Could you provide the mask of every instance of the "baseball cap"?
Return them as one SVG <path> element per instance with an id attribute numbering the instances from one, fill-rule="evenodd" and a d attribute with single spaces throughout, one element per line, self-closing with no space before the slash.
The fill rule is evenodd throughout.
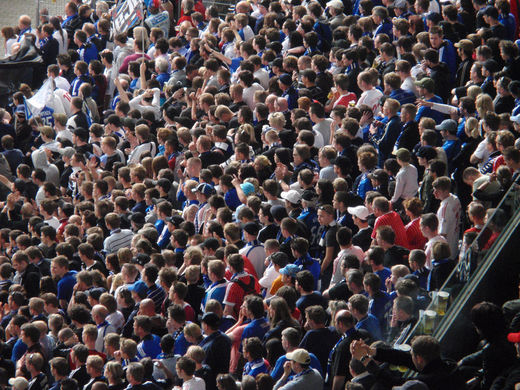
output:
<path id="1" fill-rule="evenodd" d="M 28 388 L 28 382 L 26 378 L 22 377 L 15 377 L 9 379 L 8 384 L 12 386 L 14 390 L 24 390 Z"/>
<path id="2" fill-rule="evenodd" d="M 416 153 L 416 156 L 419 157 L 424 158 L 428 161 L 437 157 L 437 152 L 434 147 L 428 145 L 426 146 L 421 146 Z"/>
<path id="3" fill-rule="evenodd" d="M 302 364 L 306 365 L 310 364 L 311 360 L 309 353 L 304 349 L 300 348 L 301 349 L 297 349 L 292 352 L 286 354 L 286 358 L 289 360 Z"/>
<path id="4" fill-rule="evenodd" d="M 290 203 L 297 204 L 301 202 L 302 197 L 298 191 L 294 190 L 288 190 L 290 191 L 282 192 L 281 194 L 281 198 L 290 202 Z"/>
<path id="5" fill-rule="evenodd" d="M 446 131 L 452 134 L 456 134 L 457 132 L 457 122 L 452 119 L 447 119 L 443 121 L 442 120 L 441 124 L 436 126 L 435 129 L 441 131 Z"/>
<path id="6" fill-rule="evenodd" d="M 129 291 L 134 292 L 135 292 L 140 296 L 146 296 L 146 295 L 148 292 L 148 288 L 144 282 L 139 280 L 137 281 L 128 287 Z"/>
<path id="7" fill-rule="evenodd" d="M 464 51 L 473 51 L 474 49 L 474 45 L 472 41 L 468 39 L 463 39 L 458 42 L 454 44 L 455 47 L 460 48 Z"/>
<path id="8" fill-rule="evenodd" d="M 282 74 L 279 78 L 279 80 L 282 84 L 287 85 L 292 85 L 293 79 L 292 81 L 292 77 L 288 74 Z"/>
<path id="9" fill-rule="evenodd" d="M 248 182 L 245 182 L 240 185 L 241 188 L 244 193 L 245 196 L 247 196 L 250 194 L 255 192 L 255 188 L 253 184 Z"/>
<path id="10" fill-rule="evenodd" d="M 203 315 L 203 316 L 201 320 L 202 323 L 205 323 L 212 328 L 217 328 L 220 324 L 220 319 L 218 315 L 212 312 L 208 312 Z"/>
<path id="11" fill-rule="evenodd" d="M 271 215 L 272 215 L 274 219 L 281 221 L 284 218 L 288 216 L 287 211 L 285 207 L 280 205 L 276 205 L 271 207 Z"/>
<path id="12" fill-rule="evenodd" d="M 434 91 L 435 87 L 435 83 L 434 82 L 431 78 L 427 77 L 425 77 L 420 80 L 416 81 L 415 83 L 418 87 L 426 89 L 431 92 Z"/>
<path id="13" fill-rule="evenodd" d="M 207 196 L 211 196 L 214 192 L 214 187 L 209 184 L 205 183 L 200 183 L 196 188 L 192 189 L 192 193 L 199 192 Z"/>
<path id="14" fill-rule="evenodd" d="M 100 297 L 103 293 L 107 292 L 106 289 L 105 289 L 101 287 L 96 287 L 98 288 L 93 288 L 89 290 L 88 291 L 88 296 L 89 296 L 94 299 L 94 300 L 99 301 Z"/>
<path id="15" fill-rule="evenodd" d="M 287 264 L 285 267 L 280 269 L 279 273 L 283 275 L 291 276 L 292 277 L 296 277 L 296 274 L 300 271 L 300 267 L 294 264 Z"/>
<path id="16" fill-rule="evenodd" d="M 244 225 L 244 231 L 252 235 L 257 235 L 260 229 L 259 225 L 257 223 L 253 222 L 249 222 Z"/>
<path id="17" fill-rule="evenodd" d="M 396 152 L 396 158 L 404 162 L 409 162 L 411 159 L 411 154 L 409 150 L 405 148 L 399 148 Z"/>
<path id="18" fill-rule="evenodd" d="M 24 105 L 17 105 L 15 112 L 17 114 L 24 114 L 25 116 L 25 109 Z"/>
<path id="19" fill-rule="evenodd" d="M 362 220 L 366 221 L 369 215 L 369 213 L 368 209 L 364 206 L 358 206 L 354 207 L 348 207 L 347 209 L 348 213 Z"/>
<path id="20" fill-rule="evenodd" d="M 75 153 L 75 149 L 72 147 L 66 147 L 64 148 L 59 150 L 59 153 L 63 156 L 67 156 L 65 157 L 71 158 Z"/>
<path id="21" fill-rule="evenodd" d="M 173 215 L 173 216 L 165 218 L 165 221 L 171 223 L 177 228 L 184 222 L 184 219 L 179 215 Z"/>

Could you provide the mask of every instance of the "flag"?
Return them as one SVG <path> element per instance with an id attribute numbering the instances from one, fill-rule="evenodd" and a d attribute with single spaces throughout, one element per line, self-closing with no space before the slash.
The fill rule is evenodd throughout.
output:
<path id="1" fill-rule="evenodd" d="M 143 19 L 143 11 L 142 6 L 143 0 L 127 0 L 125 1 L 120 1 L 116 7 L 112 14 L 113 22 L 113 28 L 116 33 L 121 33 L 126 31 L 131 28 Z"/>

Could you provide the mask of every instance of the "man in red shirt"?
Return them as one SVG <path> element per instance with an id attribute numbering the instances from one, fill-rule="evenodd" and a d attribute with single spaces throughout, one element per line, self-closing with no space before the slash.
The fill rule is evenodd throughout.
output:
<path id="1" fill-rule="evenodd" d="M 227 260 L 229 268 L 233 274 L 227 287 L 223 303 L 225 304 L 224 315 L 233 315 L 236 319 L 245 296 L 251 294 L 260 292 L 260 287 L 256 278 L 244 271 L 244 260 L 242 255 L 238 254 L 232 254 Z"/>
<path id="2" fill-rule="evenodd" d="M 423 205 L 422 201 L 417 198 L 412 198 L 402 202 L 407 215 L 410 219 L 410 222 L 405 226 L 405 230 L 407 235 L 408 242 L 411 250 L 414 249 L 419 249 L 423 250 L 426 244 L 427 240 L 423 235 L 420 228 L 420 217 L 423 211 Z"/>
<path id="3" fill-rule="evenodd" d="M 408 241 L 404 225 L 398 213 L 390 210 L 390 202 L 384 197 L 376 197 L 373 202 L 373 208 L 376 218 L 373 231 L 371 236 L 373 240 L 375 240 L 378 227 L 387 225 L 391 227 L 395 233 L 395 244 L 409 249 Z"/>

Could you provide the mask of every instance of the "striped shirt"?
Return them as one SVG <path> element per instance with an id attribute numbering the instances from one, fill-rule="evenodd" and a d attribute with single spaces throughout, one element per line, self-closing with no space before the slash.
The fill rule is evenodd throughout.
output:
<path id="1" fill-rule="evenodd" d="M 149 289 L 146 297 L 153 300 L 155 305 L 155 311 L 158 313 L 162 312 L 161 311 L 162 304 L 166 297 L 166 294 L 162 287 L 158 286 L 156 285 L 158 284 L 153 284 L 152 286 L 148 286 Z"/>
<path id="2" fill-rule="evenodd" d="M 122 230 L 118 228 L 111 231 L 111 235 L 104 240 L 104 249 L 108 254 L 117 252 L 121 248 L 130 248 L 132 239 L 134 234 L 131 230 L 125 229 Z"/>

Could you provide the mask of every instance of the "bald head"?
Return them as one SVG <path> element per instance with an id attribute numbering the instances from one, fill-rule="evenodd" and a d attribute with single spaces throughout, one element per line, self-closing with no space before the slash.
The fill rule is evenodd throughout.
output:
<path id="1" fill-rule="evenodd" d="M 240 1 L 236 6 L 236 12 L 239 13 L 245 13 L 245 14 L 249 13 L 250 9 L 250 6 L 248 2 L 246 1 Z"/>
<path id="2" fill-rule="evenodd" d="M 96 322 L 97 323 L 101 323 L 105 320 L 108 315 L 108 310 L 105 306 L 98 304 L 99 305 L 95 305 L 92 309 L 92 315 Z"/>
<path id="3" fill-rule="evenodd" d="M 141 301 L 139 307 L 139 313 L 142 315 L 149 316 L 153 316 L 156 314 L 155 311 L 155 304 L 152 299 L 147 298 Z"/>
<path id="4" fill-rule="evenodd" d="M 354 318 L 350 311 L 348 310 L 340 310 L 340 311 L 336 313 L 335 321 L 336 323 L 336 328 L 341 327 L 347 330 L 353 327 L 355 322 Z"/>
<path id="5" fill-rule="evenodd" d="M 19 18 L 19 26 L 21 29 L 25 29 L 30 27 L 32 22 L 31 19 L 31 17 L 27 15 L 21 15 Z"/>
<path id="6" fill-rule="evenodd" d="M 285 98 L 279 97 L 281 98 L 277 98 L 276 103 L 278 110 L 278 111 L 283 112 L 287 110 L 288 110 L 288 102 Z"/>

